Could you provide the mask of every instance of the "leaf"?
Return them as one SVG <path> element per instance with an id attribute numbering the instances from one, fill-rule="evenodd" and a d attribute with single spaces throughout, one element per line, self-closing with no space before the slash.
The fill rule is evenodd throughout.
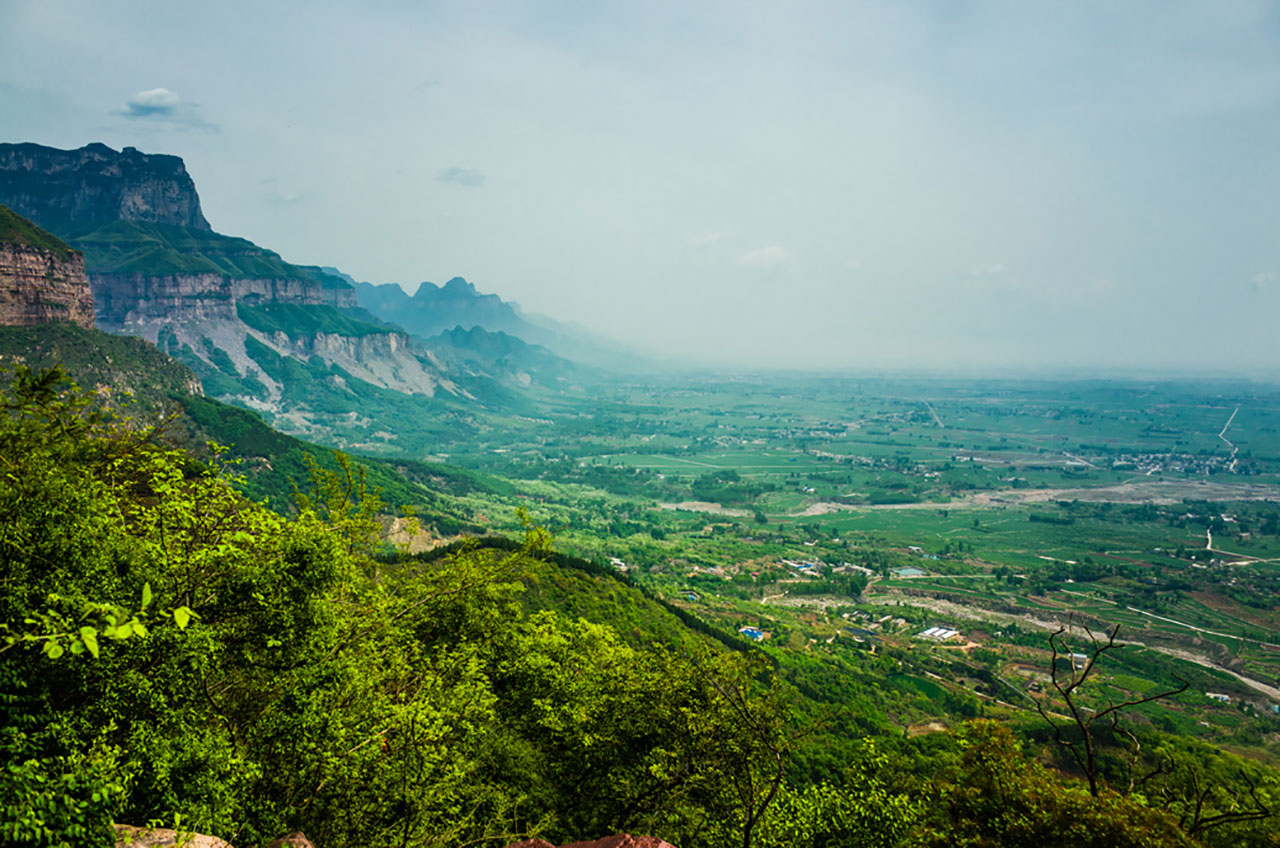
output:
<path id="1" fill-rule="evenodd" d="M 51 640 L 44 643 L 43 652 L 51 659 L 58 659 L 64 652 L 62 646 L 56 641 Z"/>
<path id="2" fill-rule="evenodd" d="M 142 590 L 141 607 L 142 610 L 146 610 L 152 601 L 153 595 L 149 582 L 146 582 Z"/>
<path id="3" fill-rule="evenodd" d="M 191 615 L 191 610 L 184 606 L 176 608 L 173 612 L 174 619 L 180 629 L 185 629 L 189 622 Z"/>
<path id="4" fill-rule="evenodd" d="M 79 629 L 79 634 L 86 647 L 95 658 L 99 658 L 99 649 L 97 639 L 97 632 L 95 628 L 88 626 L 84 626 Z"/>
<path id="5" fill-rule="evenodd" d="M 148 632 L 143 623 L 135 618 L 131 623 L 132 627 L 133 633 L 144 638 L 148 636 Z"/>

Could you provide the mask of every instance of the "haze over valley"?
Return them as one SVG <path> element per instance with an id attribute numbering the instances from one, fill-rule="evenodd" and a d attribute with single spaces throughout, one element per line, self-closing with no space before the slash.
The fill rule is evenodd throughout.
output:
<path id="1" fill-rule="evenodd" d="M 1270 4 L 450 4 L 17 3 L 0 10 L 0 844 L 26 847 L 364 848 L 774 848 L 1004 846 L 1276 848 L 1280 794 L 1280 255 L 1276 251 L 1277 10 Z"/>

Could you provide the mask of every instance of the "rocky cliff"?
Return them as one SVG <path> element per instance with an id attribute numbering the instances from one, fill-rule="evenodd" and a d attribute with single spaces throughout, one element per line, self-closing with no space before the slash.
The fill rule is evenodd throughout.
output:
<path id="1" fill-rule="evenodd" d="M 327 286 L 317 279 L 233 277 L 213 272 L 187 274 L 89 273 L 89 279 L 97 304 L 97 321 L 105 329 L 115 332 L 136 332 L 133 328 L 150 323 L 204 323 L 237 320 L 236 304 L 285 303 L 310 306 L 355 307 L 355 294 L 350 288 Z"/>
<path id="2" fill-rule="evenodd" d="M 83 256 L 49 234 L 42 231 L 7 208 L 0 205 L 0 325 L 27 326 L 56 321 L 67 321 L 92 329 L 94 321 L 94 301 L 86 277 Z"/>
<path id="3" fill-rule="evenodd" d="M 175 156 L 143 153 L 129 146 L 118 152 L 97 142 L 75 150 L 63 150 L 30 143 L 12 144 L 0 144 L 0 195 L 13 210 L 54 232 L 76 224 L 122 220 L 167 224 L 208 231 L 211 227 L 201 212 L 198 194 L 181 158 Z"/>

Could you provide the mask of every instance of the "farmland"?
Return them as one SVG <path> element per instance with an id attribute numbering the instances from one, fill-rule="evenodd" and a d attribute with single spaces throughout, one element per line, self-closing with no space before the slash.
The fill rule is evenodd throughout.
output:
<path id="1" fill-rule="evenodd" d="M 1186 693 L 1142 708 L 1158 725 L 1234 746 L 1264 760 L 1280 758 L 1280 484 L 1280 389 L 1237 382 L 1008 381 L 881 380 L 796 376 L 787 378 L 669 379 L 608 386 L 592 403 L 549 398 L 544 419 L 492 424 L 480 437 L 443 445 L 434 457 L 511 481 L 509 491 L 468 493 L 467 507 L 496 530 L 511 527 L 517 505 L 555 534 L 559 548 L 612 566 L 715 627 L 758 640 L 762 648 L 782 658 L 823 657 L 853 664 L 888 655 L 901 671 L 890 711 L 901 726 L 932 728 L 980 712 L 1029 717 L 1048 677 L 1047 634 L 1066 625 L 1079 645 L 1117 625 L 1127 647 L 1102 665 L 1093 698 L 1127 697 L 1188 681 Z M 917 638 L 934 625 L 959 631 L 951 642 Z"/>

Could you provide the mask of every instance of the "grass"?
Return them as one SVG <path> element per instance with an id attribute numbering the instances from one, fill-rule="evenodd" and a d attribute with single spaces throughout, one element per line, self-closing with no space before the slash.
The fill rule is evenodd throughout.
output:
<path id="1" fill-rule="evenodd" d="M 180 226 L 117 220 L 106 224 L 71 230 L 66 234 L 68 241 L 84 252 L 87 270 L 92 273 L 135 274 L 150 276 L 178 274 L 213 274 L 243 278 L 293 279 L 322 284 L 318 274 L 283 261 L 276 253 L 257 246 L 247 240 Z"/>
<path id="2" fill-rule="evenodd" d="M 37 226 L 5 206 L 0 205 L 0 243 L 17 244 L 48 252 L 64 262 L 79 253 L 59 238 Z"/>

